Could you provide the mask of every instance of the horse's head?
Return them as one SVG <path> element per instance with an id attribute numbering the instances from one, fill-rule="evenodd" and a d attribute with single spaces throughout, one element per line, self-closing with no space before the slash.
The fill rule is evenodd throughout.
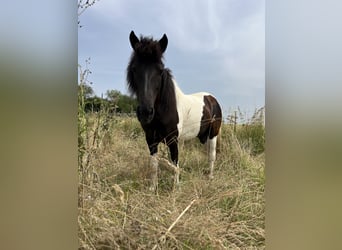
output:
<path id="1" fill-rule="evenodd" d="M 166 49 L 168 41 L 167 36 L 164 34 L 162 38 L 158 41 L 156 41 L 150 38 L 142 37 L 139 40 L 132 30 L 129 37 L 133 52 L 130 62 L 127 69 L 127 79 L 129 90 L 136 95 L 139 105 L 137 109 L 137 117 L 141 123 L 148 124 L 153 120 L 155 113 L 156 105 L 160 97 L 160 93 L 163 86 L 163 77 L 164 65 L 162 61 L 162 56 Z"/>

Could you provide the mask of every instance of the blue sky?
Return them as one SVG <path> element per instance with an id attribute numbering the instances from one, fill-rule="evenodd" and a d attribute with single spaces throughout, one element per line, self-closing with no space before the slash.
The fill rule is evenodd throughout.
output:
<path id="1" fill-rule="evenodd" d="M 265 105 L 265 0 L 186 0 L 143 1 L 133 0 L 101 0 L 80 15 L 80 20 L 83 27 L 79 28 L 78 41 L 78 55 L 79 63 L 84 66 L 87 58 L 91 58 L 90 68 L 92 72 L 89 80 L 93 82 L 92 86 L 97 96 L 109 89 L 116 89 L 128 95 L 125 78 L 127 64 L 132 50 L 128 38 L 130 31 L 134 30 L 137 35 L 141 34 L 160 39 L 165 32 L 168 37 L 169 43 L 164 56 L 165 60 L 165 66 L 171 69 L 178 84 L 185 93 L 204 91 L 209 92 L 216 96 L 221 104 L 225 115 L 238 107 L 243 111 L 249 113 Z"/>

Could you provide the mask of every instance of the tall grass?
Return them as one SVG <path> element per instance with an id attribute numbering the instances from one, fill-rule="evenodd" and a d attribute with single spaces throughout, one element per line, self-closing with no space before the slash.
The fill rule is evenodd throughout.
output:
<path id="1" fill-rule="evenodd" d="M 79 226 L 79 249 L 244 249 L 248 248 L 263 249 L 265 245 L 265 232 L 264 228 L 265 210 L 264 187 L 265 182 L 264 167 L 264 127 L 262 123 L 241 125 L 236 126 L 235 131 L 232 125 L 224 124 L 221 131 L 220 150 L 217 156 L 213 181 L 207 178 L 208 169 L 206 148 L 195 139 L 180 144 L 179 164 L 182 169 L 179 189 L 173 190 L 173 174 L 160 167 L 158 194 L 148 191 L 149 175 L 149 154 L 144 135 L 139 123 L 135 117 L 111 116 L 104 110 L 101 114 L 83 114 L 86 122 L 82 124 L 86 132 L 78 131 L 86 138 L 81 144 L 84 148 L 81 164 L 87 164 L 80 170 L 80 198 L 78 222 Z M 159 145 L 159 153 L 161 157 L 168 157 L 167 148 L 163 145 Z"/>
<path id="2" fill-rule="evenodd" d="M 250 150 L 253 155 L 257 155 L 265 151 L 265 133 L 264 120 L 265 122 L 264 115 L 264 107 L 256 110 L 251 118 L 243 119 L 245 122 L 237 126 L 241 127 L 236 131 L 236 135 L 240 143 L 241 143 L 245 150 Z M 239 110 L 240 117 L 243 117 L 243 113 Z"/>

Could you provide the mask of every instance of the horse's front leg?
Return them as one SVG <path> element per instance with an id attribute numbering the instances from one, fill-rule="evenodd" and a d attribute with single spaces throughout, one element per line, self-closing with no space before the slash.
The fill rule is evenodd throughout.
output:
<path id="1" fill-rule="evenodd" d="M 150 145 L 149 144 L 150 156 L 150 176 L 151 180 L 150 191 L 154 191 L 157 190 L 158 184 L 158 163 L 159 165 L 157 154 L 158 149 L 158 145 L 154 144 Z"/>
<path id="2" fill-rule="evenodd" d="M 175 165 L 175 169 L 174 184 L 177 186 L 179 183 L 179 178 L 180 170 L 178 164 L 178 144 L 177 140 L 174 140 L 170 142 L 169 141 L 168 146 L 170 151 L 172 163 Z"/>

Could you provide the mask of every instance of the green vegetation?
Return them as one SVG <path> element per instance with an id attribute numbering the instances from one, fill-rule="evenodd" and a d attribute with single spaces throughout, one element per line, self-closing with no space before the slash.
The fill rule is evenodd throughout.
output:
<path id="1" fill-rule="evenodd" d="M 108 90 L 106 93 L 106 97 L 99 97 L 95 95 L 93 90 L 90 85 L 84 84 L 83 86 L 79 85 L 79 92 L 81 92 L 83 88 L 84 98 L 84 112 L 99 112 L 104 106 L 112 113 L 133 113 L 136 109 L 137 105 L 137 101 L 133 98 L 129 96 L 123 94 L 119 91 L 115 90 Z"/>

